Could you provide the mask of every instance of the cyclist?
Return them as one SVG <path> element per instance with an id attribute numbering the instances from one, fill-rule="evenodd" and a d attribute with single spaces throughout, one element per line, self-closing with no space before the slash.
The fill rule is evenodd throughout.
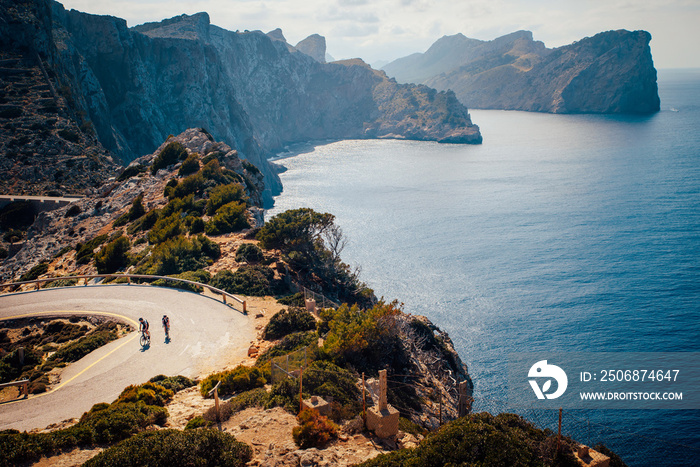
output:
<path id="1" fill-rule="evenodd" d="M 169 338 L 169 330 L 170 326 L 169 319 L 167 315 L 163 315 L 162 320 L 162 325 L 164 329 L 166 337 L 167 338 Z"/>
<path id="2" fill-rule="evenodd" d="M 139 323 L 140 323 L 139 327 L 139 331 L 143 334 L 150 340 L 149 324 L 148 321 L 143 318 L 139 318 Z"/>

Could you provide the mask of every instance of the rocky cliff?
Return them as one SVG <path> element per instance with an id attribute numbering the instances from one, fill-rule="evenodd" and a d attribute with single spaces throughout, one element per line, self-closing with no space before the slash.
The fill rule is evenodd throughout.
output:
<path id="1" fill-rule="evenodd" d="M 477 108 L 519 110 L 560 113 L 649 113 L 658 111 L 660 103 L 654 66 L 649 45 L 652 36 L 647 32 L 619 30 L 604 32 L 563 47 L 547 49 L 542 42 L 534 41 L 530 31 L 520 31 L 489 41 L 470 39 L 460 34 L 441 38 L 423 54 L 414 54 L 386 65 L 383 70 L 401 82 L 422 83 L 442 90 L 451 89 L 465 106 Z"/>
<path id="2" fill-rule="evenodd" d="M 72 96 L 68 88 L 57 83 L 55 71 L 47 66 L 46 55 L 37 53 L 51 43 L 49 24 L 41 19 L 51 19 L 47 5 L 15 2 L 0 9 L 0 192 L 16 194 L 80 194 L 100 185 L 107 178 L 115 173 L 119 165 L 99 142 L 93 127 L 84 113 L 76 112 Z"/>
<path id="3" fill-rule="evenodd" d="M 264 172 L 267 189 L 266 200 L 281 189 L 275 168 L 267 162 L 267 156 L 293 142 L 323 139 L 397 137 L 479 144 L 481 140 L 478 128 L 472 124 L 466 109 L 449 92 L 435 99 L 427 88 L 399 84 L 366 65 L 355 63 L 321 63 L 307 54 L 320 58 L 319 41 L 317 37 L 300 46 L 304 53 L 287 44 L 282 33 L 266 35 L 261 32 L 233 32 L 211 25 L 207 13 L 179 16 L 160 22 L 129 28 L 124 20 L 115 17 L 89 15 L 43 0 L 21 3 L 27 9 L 21 35 L 11 39 L 21 47 L 38 51 L 71 98 L 74 112 L 85 116 L 103 146 L 126 161 L 153 151 L 169 134 L 176 134 L 190 127 L 205 127 L 216 139 L 225 141 Z M 3 8 L 14 8 L 15 2 L 1 0 Z"/>

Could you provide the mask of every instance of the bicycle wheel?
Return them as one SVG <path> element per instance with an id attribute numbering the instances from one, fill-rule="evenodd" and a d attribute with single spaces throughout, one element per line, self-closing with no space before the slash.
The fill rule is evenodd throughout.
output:
<path id="1" fill-rule="evenodd" d="M 145 334 L 141 334 L 140 341 L 141 346 L 146 346 L 148 342 L 148 339 L 146 335 Z"/>

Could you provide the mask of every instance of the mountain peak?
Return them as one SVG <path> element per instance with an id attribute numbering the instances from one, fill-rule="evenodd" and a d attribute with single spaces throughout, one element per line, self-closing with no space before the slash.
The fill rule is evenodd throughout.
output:
<path id="1" fill-rule="evenodd" d="M 318 34 L 313 34 L 298 43 L 295 47 L 297 50 L 310 56 L 320 63 L 326 63 L 326 38 Z"/>
<path id="2" fill-rule="evenodd" d="M 209 41 L 210 16 L 205 12 L 201 12 L 191 15 L 184 14 L 158 22 L 146 23 L 133 27 L 132 29 L 150 37 L 169 38 Z"/>

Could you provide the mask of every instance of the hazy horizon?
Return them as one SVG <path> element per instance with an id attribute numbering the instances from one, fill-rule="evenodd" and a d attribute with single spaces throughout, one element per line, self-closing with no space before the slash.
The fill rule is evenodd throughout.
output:
<path id="1" fill-rule="evenodd" d="M 301 2 L 290 0 L 253 1 L 201 0 L 63 0 L 63 6 L 88 13 L 116 16 L 125 19 L 130 27 L 147 22 L 159 21 L 179 15 L 207 11 L 213 24 L 229 30 L 259 30 L 266 32 L 280 27 L 291 45 L 312 34 L 316 33 L 326 37 L 328 53 L 336 59 L 359 57 L 370 63 L 387 62 L 417 52 L 423 52 L 440 37 L 460 33 L 475 39 L 488 40 L 522 29 L 532 31 L 535 39 L 544 42 L 547 47 L 558 47 L 610 29 L 646 30 L 652 34 L 652 53 L 656 68 L 700 68 L 700 55 L 693 53 L 700 45 L 700 2 L 689 0 L 650 0 L 636 4 L 623 0 L 593 0 L 585 2 L 538 0 L 525 3 L 513 0 L 475 0 L 464 2 L 441 0 L 336 0 L 331 2 L 316 0 Z"/>

